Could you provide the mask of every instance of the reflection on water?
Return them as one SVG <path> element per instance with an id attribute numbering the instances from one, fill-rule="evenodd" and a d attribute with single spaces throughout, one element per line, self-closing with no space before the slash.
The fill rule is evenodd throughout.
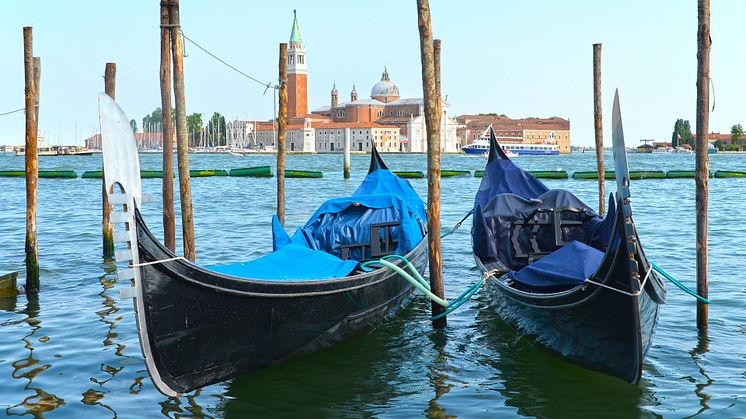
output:
<path id="1" fill-rule="evenodd" d="M 437 419 L 452 418 L 456 416 L 448 416 L 446 408 L 442 407 L 439 403 L 440 398 L 449 392 L 453 385 L 448 383 L 448 376 L 446 372 L 448 368 L 447 361 L 448 356 L 445 350 L 447 341 L 447 337 L 443 330 L 436 330 L 428 336 L 436 353 L 435 359 L 428 367 L 429 371 L 428 375 L 430 383 L 434 391 L 434 396 L 428 403 L 428 407 L 426 414 L 428 418 Z"/>
<path id="2" fill-rule="evenodd" d="M 705 411 L 710 409 L 709 403 L 711 396 L 706 393 L 705 389 L 713 384 L 714 380 L 709 376 L 702 364 L 702 357 L 709 352 L 709 338 L 706 331 L 702 331 L 698 333 L 697 344 L 689 353 L 694 363 L 697 367 L 701 376 L 704 378 L 705 382 L 698 382 L 695 386 L 695 393 L 700 400 L 700 404 L 701 408 L 694 416 Z"/>
<path id="3" fill-rule="evenodd" d="M 10 416 L 34 415 L 39 416 L 51 411 L 65 404 L 64 400 L 33 385 L 33 380 L 49 368 L 52 364 L 42 364 L 39 360 L 34 358 L 34 350 L 33 341 L 37 333 L 41 329 L 40 310 L 38 295 L 29 293 L 27 297 L 27 304 L 25 309 L 20 312 L 28 316 L 20 321 L 30 325 L 30 332 L 22 338 L 24 348 L 28 350 L 28 356 L 12 363 L 13 371 L 12 378 L 20 380 L 27 380 L 28 382 L 23 388 L 33 393 L 25 398 L 21 402 L 6 409 L 6 414 Z M 40 335 L 39 340 L 44 341 L 45 337 Z"/>
<path id="4" fill-rule="evenodd" d="M 39 186 L 39 238 L 43 272 L 40 313 L 38 299 L 0 299 L 0 417 L 11 415 L 67 417 L 175 417 L 465 417 L 635 417 L 659 414 L 676 417 L 698 414 L 728 417 L 746 417 L 743 400 L 746 323 L 741 275 L 746 269 L 742 251 L 746 224 L 732 222 L 734 203 L 746 201 L 746 183 L 740 179 L 711 179 L 710 215 L 711 288 L 718 310 L 712 313 L 709 338 L 694 343 L 693 300 L 671 291 L 669 302 L 661 308 L 660 323 L 639 385 L 633 386 L 576 367 L 528 342 L 503 323 L 483 295 L 451 314 L 447 329 L 434 332 L 428 319 L 430 304 L 420 297 L 398 316 L 371 333 L 324 351 L 174 399 L 161 395 L 149 380 L 140 349 L 132 301 L 119 301 L 118 289 L 129 285 L 115 280 L 112 264 L 101 261 L 101 181 L 41 179 Z M 269 224 L 275 203 L 273 179 L 226 178 L 196 178 L 193 183 L 197 244 L 202 262 L 244 261 L 270 248 Z M 687 179 L 635 181 L 635 216 L 648 256 L 685 283 L 694 284 L 694 181 Z M 340 155 L 292 155 L 289 167 L 323 170 L 321 179 L 289 179 L 286 184 L 288 228 L 302 226 L 312 209 L 326 199 L 353 191 L 369 166 L 367 155 L 352 155 L 352 181 L 342 182 Z M 0 273 L 18 269 L 13 264 L 23 260 L 24 181 L 2 177 L 0 187 Z M 472 260 L 468 223 L 443 242 L 444 280 L 448 296 L 457 295 L 479 277 Z M 480 180 L 469 176 L 442 180 L 442 226 L 453 226 L 469 209 Z M 530 170 L 591 170 L 595 165 L 594 153 L 517 159 Z M 226 169 L 276 163 L 272 155 L 245 157 L 193 155 L 193 167 Z M 629 155 L 632 169 L 692 169 L 694 161 L 683 156 Z M 41 169 L 100 170 L 101 156 L 40 159 Z M 143 215 L 161 238 L 160 179 L 145 179 L 142 189 L 155 194 L 156 202 L 143 208 Z M 597 189 L 593 181 L 547 180 L 550 187 L 569 187 L 586 202 L 595 202 Z M 442 167 L 456 170 L 483 169 L 485 157 L 444 155 Z M 388 166 L 400 170 L 423 170 L 426 156 L 385 155 Z M 746 156 L 713 155 L 711 168 L 746 171 Z M 0 154 L 0 169 L 23 169 L 23 158 Z M 160 155 L 142 155 L 142 169 L 161 169 Z M 411 180 L 419 195 L 426 196 L 426 180 Z"/>
<path id="5" fill-rule="evenodd" d="M 238 377 L 229 384 L 221 411 L 226 417 L 367 417 L 374 416 L 402 391 L 407 392 L 406 386 L 397 390 L 397 384 L 408 383 L 413 374 L 413 361 L 423 356 L 422 335 L 411 335 L 412 330 L 405 330 L 406 323 L 412 321 L 413 310 L 405 309 L 399 317 L 379 327 L 375 333 L 363 336 L 307 356 L 299 358 L 250 374 Z M 424 371 L 417 369 L 418 375 L 423 375 Z"/>
<path id="6" fill-rule="evenodd" d="M 161 407 L 161 414 L 170 418 L 212 418 L 214 417 L 204 412 L 203 407 L 199 405 L 196 400 L 203 391 L 198 389 L 191 395 L 185 396 L 181 398 L 171 397 L 159 403 Z M 186 404 L 181 400 L 186 398 Z"/>
<path id="7" fill-rule="evenodd" d="M 632 385 L 617 379 L 579 367 L 533 344 L 501 320 L 493 310 L 487 309 L 480 312 L 477 318 L 477 327 L 484 333 L 482 343 L 487 345 L 495 354 L 494 358 L 488 361 L 496 370 L 496 379 L 502 382 L 503 387 L 497 389 L 506 399 L 506 405 L 515 407 L 519 415 L 535 417 L 585 417 L 590 412 L 608 411 L 609 407 L 613 406 L 613 417 L 635 417 L 650 414 L 639 408 L 643 394 L 642 387 Z"/>

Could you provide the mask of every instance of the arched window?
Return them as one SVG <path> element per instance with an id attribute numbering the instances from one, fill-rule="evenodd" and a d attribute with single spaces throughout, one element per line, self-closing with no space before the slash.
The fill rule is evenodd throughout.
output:
<path id="1" fill-rule="evenodd" d="M 378 118 L 379 117 L 383 117 L 384 116 L 384 112 L 381 110 L 380 109 L 377 113 Z"/>

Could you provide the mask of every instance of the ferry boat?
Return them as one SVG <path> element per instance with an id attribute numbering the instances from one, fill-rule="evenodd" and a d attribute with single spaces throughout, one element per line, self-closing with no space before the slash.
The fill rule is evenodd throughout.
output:
<path id="1" fill-rule="evenodd" d="M 552 144 L 536 144 L 516 143 L 512 144 L 508 143 L 502 143 L 501 147 L 508 157 L 512 157 L 509 153 L 514 156 L 521 155 L 555 155 L 559 154 L 559 146 Z M 471 143 L 461 148 L 467 154 L 487 154 L 489 150 L 490 144 L 488 137 L 490 126 L 482 135 Z"/>

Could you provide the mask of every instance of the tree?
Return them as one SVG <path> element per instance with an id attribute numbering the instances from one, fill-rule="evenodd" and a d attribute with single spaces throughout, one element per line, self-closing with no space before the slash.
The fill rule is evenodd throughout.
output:
<path id="1" fill-rule="evenodd" d="M 132 119 L 131 121 L 130 119 L 130 125 L 133 131 L 133 133 L 137 133 L 138 132 L 138 128 L 136 120 Z"/>
<path id="2" fill-rule="evenodd" d="M 743 136 L 743 129 L 741 125 L 742 124 L 736 124 L 731 127 L 731 144 L 737 146 L 740 150 L 741 144 L 741 140 Z"/>
<path id="3" fill-rule="evenodd" d="M 713 145 L 719 150 L 722 150 L 724 147 L 724 145 L 722 141 L 720 140 L 716 140 Z"/>
<path id="4" fill-rule="evenodd" d="M 674 128 L 672 135 L 672 146 L 676 147 L 680 146 L 684 144 L 688 144 L 695 148 L 694 137 L 692 133 L 689 121 L 681 119 L 677 119 L 675 123 Z"/>
<path id="5" fill-rule="evenodd" d="M 163 115 L 161 107 L 157 107 L 150 115 L 143 116 L 142 125 L 143 129 L 146 129 L 146 125 L 152 127 L 148 130 L 150 131 L 160 132 L 162 129 L 162 117 Z M 175 121 L 175 109 L 172 109 L 172 121 Z"/>
<path id="6" fill-rule="evenodd" d="M 225 119 L 219 112 L 215 112 L 208 122 L 207 127 L 207 131 L 214 135 L 215 142 L 215 146 L 223 145 L 227 145 L 226 138 L 226 128 Z"/>
<path id="7" fill-rule="evenodd" d="M 143 130 L 154 131 L 152 128 L 148 129 L 147 127 L 157 126 L 157 124 L 162 122 L 162 110 L 159 106 L 149 115 L 143 116 L 142 124 Z"/>
<path id="8" fill-rule="evenodd" d="M 191 146 L 193 147 L 197 146 L 198 141 L 201 137 L 203 129 L 202 113 L 194 113 L 187 116 L 187 125 L 191 141 Z"/>

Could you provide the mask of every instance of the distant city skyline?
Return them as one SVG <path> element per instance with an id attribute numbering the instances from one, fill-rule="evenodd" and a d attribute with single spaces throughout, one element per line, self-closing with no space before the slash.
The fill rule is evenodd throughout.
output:
<path id="1" fill-rule="evenodd" d="M 655 2 L 633 1 L 617 3 L 583 1 L 485 2 L 454 2 L 431 0 L 434 37 L 442 39 L 443 94 L 449 97 L 451 115 L 486 113 L 506 114 L 512 118 L 557 116 L 571 120 L 572 146 L 593 145 L 592 43 L 603 42 L 604 143 L 610 145 L 610 110 L 615 87 L 619 89 L 628 145 L 638 145 L 642 137 L 669 141 L 675 120 L 684 117 L 695 129 L 696 71 L 696 3 L 673 0 Z M 23 106 L 22 26 L 34 26 L 34 53 L 42 59 L 40 127 L 48 144 L 79 144 L 98 129 L 96 93 L 103 90 L 104 63 L 117 62 L 117 100 L 141 129 L 142 118 L 159 106 L 159 1 L 104 3 L 93 1 L 48 2 L 11 0 L 2 4 L 6 22 L 0 28 L 0 53 L 5 58 L 0 78 L 0 114 Z M 308 54 L 309 109 L 329 104 L 332 85 L 336 83 L 341 102 L 347 99 L 354 83 L 361 98 L 367 98 L 385 66 L 404 97 L 422 97 L 418 32 L 415 2 L 292 2 L 281 0 L 264 9 L 242 2 L 209 3 L 181 1 L 182 27 L 187 36 L 236 67 L 261 81 L 277 82 L 278 43 L 289 41 L 293 9 L 297 9 L 299 23 Z M 273 116 L 273 93 L 222 65 L 188 42 L 185 61 L 187 113 L 200 112 L 205 122 L 216 110 L 228 119 L 268 120 Z M 710 131 L 729 132 L 731 124 L 746 124 L 746 77 L 742 76 L 746 58 L 741 52 L 745 29 L 742 24 L 746 2 L 726 1 L 712 3 L 712 75 L 714 90 Z M 23 112 L 0 116 L 0 144 L 22 144 L 24 136 Z"/>

